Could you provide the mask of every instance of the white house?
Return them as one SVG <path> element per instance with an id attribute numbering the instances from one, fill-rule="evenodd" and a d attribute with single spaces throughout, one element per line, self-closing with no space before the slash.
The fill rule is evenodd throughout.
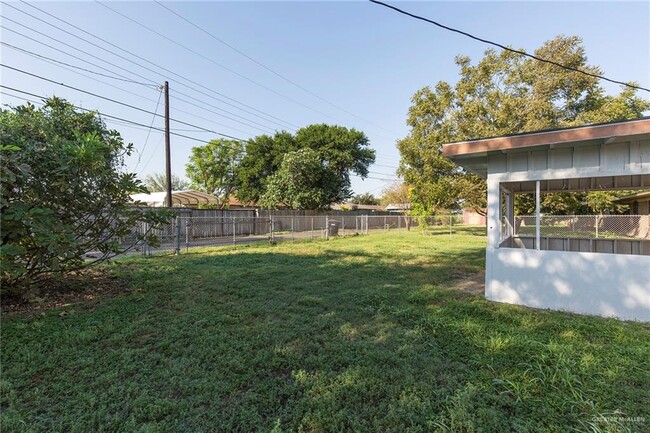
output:
<path id="1" fill-rule="evenodd" d="M 486 178 L 488 187 L 486 273 L 485 294 L 488 299 L 501 302 L 643 321 L 650 321 L 650 234 L 642 228 L 649 222 L 640 220 L 649 216 L 546 217 L 540 214 L 540 195 L 544 192 L 632 189 L 650 188 L 650 117 L 636 120 L 528 133 L 445 144 L 442 153 L 465 168 Z M 536 211 L 534 216 L 514 218 L 514 195 L 520 193 L 535 193 Z"/>

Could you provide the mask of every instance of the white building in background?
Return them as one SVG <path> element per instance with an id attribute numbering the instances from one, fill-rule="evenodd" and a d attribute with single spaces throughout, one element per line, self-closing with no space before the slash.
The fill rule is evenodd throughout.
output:
<path id="1" fill-rule="evenodd" d="M 548 217 L 540 214 L 540 195 L 549 192 L 631 189 L 650 189 L 650 117 L 636 120 L 537 132 L 445 144 L 442 153 L 467 169 L 485 177 L 488 187 L 486 273 L 485 294 L 488 299 L 500 302 L 650 322 L 650 235 L 646 229 L 649 215 L 629 216 Z M 520 193 L 534 193 L 536 198 L 535 216 L 514 217 L 514 195 Z"/>

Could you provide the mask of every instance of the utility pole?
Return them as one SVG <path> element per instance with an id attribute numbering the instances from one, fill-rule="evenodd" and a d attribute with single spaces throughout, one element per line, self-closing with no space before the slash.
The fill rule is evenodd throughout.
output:
<path id="1" fill-rule="evenodd" d="M 166 206 L 170 208 L 172 207 L 172 188 L 171 169 L 170 134 L 170 126 L 169 103 L 169 84 L 166 80 L 164 83 L 165 109 L 165 148 L 166 170 Z"/>

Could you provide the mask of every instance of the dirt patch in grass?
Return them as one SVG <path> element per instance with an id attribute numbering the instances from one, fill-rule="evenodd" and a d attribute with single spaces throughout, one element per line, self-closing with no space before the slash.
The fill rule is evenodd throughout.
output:
<path id="1" fill-rule="evenodd" d="M 100 297 L 113 296 L 130 291 L 128 283 L 124 276 L 119 276 L 105 269 L 93 268 L 62 275 L 53 276 L 38 283 L 36 287 L 32 288 L 27 296 L 20 294 L 3 294 L 1 300 L 1 308 L 3 313 L 39 312 L 61 307 L 67 307 L 79 304 L 92 302 Z M 63 311 L 63 315 L 72 313 Z"/>
<path id="2" fill-rule="evenodd" d="M 477 272 L 463 278 L 454 285 L 455 289 L 466 292 L 476 295 L 482 295 L 485 291 L 485 272 Z"/>

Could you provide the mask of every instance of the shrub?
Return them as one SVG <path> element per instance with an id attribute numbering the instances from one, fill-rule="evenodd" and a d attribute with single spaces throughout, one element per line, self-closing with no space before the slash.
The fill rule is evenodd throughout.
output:
<path id="1" fill-rule="evenodd" d="M 129 235 L 139 222 L 147 222 L 152 228 L 167 219 L 169 215 L 146 208 L 130 206 L 130 194 L 147 191 L 135 175 L 124 171 L 124 157 L 132 152 L 134 146 L 125 144 L 117 131 L 107 129 L 102 120 L 94 113 L 79 112 L 63 99 L 53 97 L 45 101 L 44 107 L 37 108 L 30 104 L 0 111 L 0 166 L 1 188 L 0 199 L 1 273 L 3 288 L 21 289 L 45 274 L 79 269 L 123 252 L 133 246 L 120 244 L 119 238 Z M 83 255 L 89 251 L 100 251 L 99 257 L 86 262 Z"/>

